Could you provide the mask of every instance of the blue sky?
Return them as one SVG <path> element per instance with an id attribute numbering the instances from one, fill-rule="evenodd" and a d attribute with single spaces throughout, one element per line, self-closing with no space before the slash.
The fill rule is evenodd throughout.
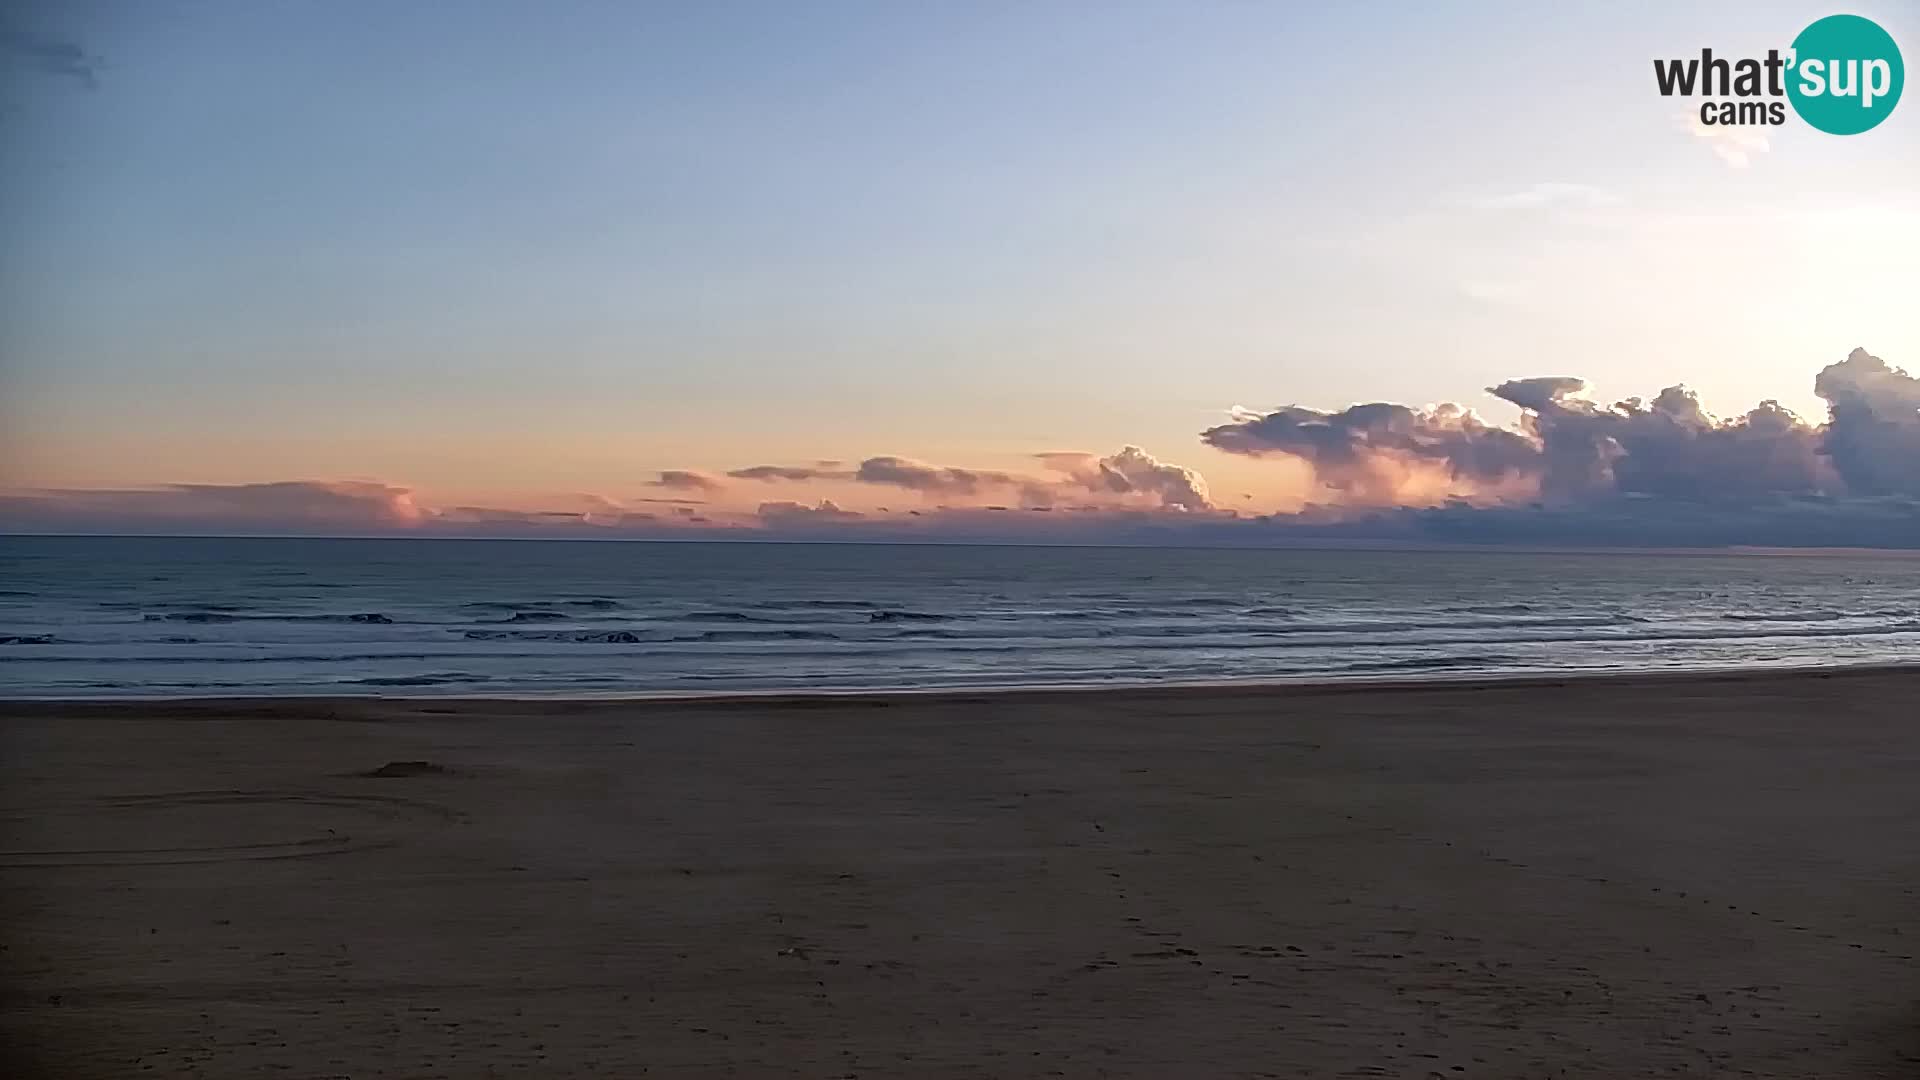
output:
<path id="1" fill-rule="evenodd" d="M 1919 357 L 1920 105 L 1861 137 L 1828 137 L 1791 120 L 1738 168 L 1677 122 L 1682 107 L 1654 92 L 1653 57 L 1765 53 L 1832 8 L 1810 4 L 1421 5 L 1109 4 L 154 3 L 19 5 L 8 32 L 83 50 L 91 80 L 13 56 L 0 100 L 9 252 L 0 269 L 5 486 L 31 488 L 372 480 L 447 499 L 630 494 L 655 471 L 888 455 L 1006 470 L 1044 450 L 1109 454 L 1130 443 L 1267 503 L 1297 488 L 1298 472 L 1217 452 L 1197 439 L 1235 407 L 1460 402 L 1504 423 L 1519 415 L 1482 389 L 1514 376 L 1581 375 L 1604 401 L 1684 382 L 1721 415 L 1771 396 L 1818 420 L 1813 374 L 1861 344 L 1896 364 Z M 1913 50 L 1920 24 L 1906 4 L 1857 7 Z"/>

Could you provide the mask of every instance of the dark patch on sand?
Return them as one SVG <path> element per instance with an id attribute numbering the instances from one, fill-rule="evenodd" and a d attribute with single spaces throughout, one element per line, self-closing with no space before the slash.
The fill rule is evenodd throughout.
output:
<path id="1" fill-rule="evenodd" d="M 428 775 L 448 775 L 452 771 L 431 761 L 419 760 L 391 761 L 381 767 L 358 774 L 368 778 L 404 778 Z"/>

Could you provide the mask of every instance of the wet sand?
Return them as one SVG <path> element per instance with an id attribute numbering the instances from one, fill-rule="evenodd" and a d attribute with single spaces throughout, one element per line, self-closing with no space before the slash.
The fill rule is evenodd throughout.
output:
<path id="1" fill-rule="evenodd" d="M 1920 1076 L 1920 672 L 1862 671 L 1456 684 L 742 699 L 704 702 L 264 701 L 0 705 L 5 1066 L 16 1076 L 1222 1076 L 1337 1077 Z"/>

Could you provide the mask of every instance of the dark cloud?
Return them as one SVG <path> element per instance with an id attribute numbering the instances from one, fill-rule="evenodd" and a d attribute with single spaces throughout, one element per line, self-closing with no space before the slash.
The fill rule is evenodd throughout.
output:
<path id="1" fill-rule="evenodd" d="M 1584 390 L 1586 384 L 1581 378 L 1560 376 L 1546 376 L 1511 380 L 1489 389 L 1490 393 L 1509 401 L 1525 409 L 1540 411 L 1554 407 L 1567 398 Z"/>
<path id="2" fill-rule="evenodd" d="M 1489 388 L 1489 393 L 1524 410 L 1519 430 L 1491 426 L 1452 404 L 1425 411 L 1387 403 L 1360 404 L 1333 414 L 1293 406 L 1265 414 L 1247 414 L 1201 433 L 1204 442 L 1229 452 L 1252 456 L 1284 455 L 1308 464 L 1317 483 L 1355 505 L 1431 505 L 1455 495 L 1486 504 L 1543 503 L 1574 506 L 1626 495 L 1714 503 L 1756 503 L 1790 496 L 1920 494 L 1920 381 L 1858 349 L 1845 361 L 1828 367 L 1816 381 L 1816 391 L 1831 404 L 1827 425 L 1809 424 L 1772 400 L 1729 420 L 1705 413 L 1694 392 L 1672 385 L 1647 402 L 1635 397 L 1607 406 L 1579 397 L 1586 383 L 1567 375 L 1516 379 Z"/>
<path id="3" fill-rule="evenodd" d="M 1333 414 L 1290 405 L 1266 414 L 1243 415 L 1234 422 L 1202 431 L 1203 442 L 1229 452 L 1248 456 L 1287 455 L 1310 463 L 1318 480 L 1328 488 L 1351 493 L 1364 502 L 1395 502 L 1410 482 L 1409 469 L 1423 468 L 1444 474 L 1471 488 L 1500 484 L 1538 467 L 1539 447 L 1528 436 L 1485 424 L 1472 414 L 1449 404 L 1427 412 L 1389 403 L 1359 404 Z"/>
<path id="4" fill-rule="evenodd" d="M 988 488 L 1016 486 L 1023 482 L 1020 478 L 1001 472 L 932 465 L 896 456 L 875 456 L 863 460 L 856 468 L 846 469 L 837 462 L 826 461 L 804 466 L 760 465 L 728 472 L 732 478 L 770 482 L 850 481 L 865 484 L 891 486 L 932 494 L 955 495 L 974 495 Z"/>
<path id="5" fill-rule="evenodd" d="M 98 58 L 76 42 L 49 34 L 16 27 L 0 26 L 0 55 L 9 67 L 15 66 L 54 78 L 70 79 L 89 89 L 96 88 L 101 65 Z"/>
<path id="6" fill-rule="evenodd" d="M 663 470 L 658 473 L 656 479 L 647 482 L 647 486 L 682 491 L 713 492 L 720 490 L 726 485 L 717 478 L 701 472 L 689 470 Z"/>
<path id="7" fill-rule="evenodd" d="M 1703 411 L 1694 393 L 1679 385 L 1666 388 L 1648 404 L 1632 398 L 1606 408 L 1572 396 L 1585 385 L 1574 378 L 1512 380 L 1488 391 L 1529 411 L 1527 422 L 1539 450 L 1539 491 L 1545 499 L 1565 501 L 1616 493 L 1717 500 L 1814 493 L 1831 489 L 1834 478 L 1819 456 L 1819 432 L 1773 401 L 1764 402 L 1743 416 L 1720 422 Z"/>
<path id="8" fill-rule="evenodd" d="M 779 481 L 800 482 L 824 479 L 849 479 L 851 474 L 843 470 L 810 466 L 792 466 L 759 465 L 730 471 L 726 474 L 731 478 L 755 481 Z"/>
<path id="9" fill-rule="evenodd" d="M 1920 380 L 1857 347 L 1845 360 L 1823 369 L 1816 379 L 1815 390 L 1829 405 L 1830 417 L 1821 446 L 1850 491 L 1862 494 L 1920 494 Z"/>
<path id="10" fill-rule="evenodd" d="M 1027 481 L 1003 472 L 934 466 L 898 457 L 882 456 L 865 459 L 851 477 L 861 483 L 896 486 L 910 490 L 937 494 L 960 495 L 975 495 L 988 488 L 1001 488 L 1024 485 Z"/>

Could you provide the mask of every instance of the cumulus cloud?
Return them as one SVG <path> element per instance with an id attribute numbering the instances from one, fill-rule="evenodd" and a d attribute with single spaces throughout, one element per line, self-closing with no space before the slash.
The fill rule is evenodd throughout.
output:
<path id="1" fill-rule="evenodd" d="M 1563 400 L 1586 389 L 1584 380 L 1576 377 L 1546 376 L 1509 380 L 1488 391 L 1523 408 L 1538 411 L 1554 407 Z"/>
<path id="2" fill-rule="evenodd" d="M 1202 441 L 1226 452 L 1255 457 L 1286 455 L 1310 464 L 1317 482 L 1354 503 L 1388 505 L 1504 490 L 1527 482 L 1538 458 L 1538 447 L 1526 435 L 1491 426 L 1452 404 L 1425 411 L 1391 403 L 1370 403 L 1331 413 L 1291 405 L 1263 414 L 1240 411 L 1233 422 L 1203 431 Z"/>
<path id="3" fill-rule="evenodd" d="M 1821 447 L 1851 491 L 1866 494 L 1920 494 L 1920 380 L 1857 347 L 1845 360 L 1821 370 L 1814 389 L 1829 404 L 1830 418 Z"/>
<path id="4" fill-rule="evenodd" d="M 732 478 L 753 481 L 781 481 L 800 482 L 823 479 L 846 479 L 850 477 L 850 473 L 831 467 L 758 465 L 729 471 L 727 475 Z"/>
<path id="5" fill-rule="evenodd" d="M 1585 385 L 1578 378 L 1514 379 L 1488 391 L 1527 410 L 1527 425 L 1538 449 L 1539 492 L 1548 499 L 1565 500 L 1612 492 L 1691 498 L 1746 498 L 1763 495 L 1816 493 L 1832 487 L 1831 470 L 1820 460 L 1818 431 L 1772 400 L 1764 402 L 1743 416 L 1721 421 L 1706 414 L 1694 393 L 1677 384 L 1662 391 L 1649 404 L 1631 398 L 1606 408 L 1572 396 Z"/>
<path id="6" fill-rule="evenodd" d="M 1087 454 L 1051 453 L 1036 455 L 1043 465 L 1070 478 L 1071 482 L 1090 492 L 1145 496 L 1160 506 L 1195 511 L 1210 509 L 1212 505 L 1205 481 L 1196 471 L 1182 466 L 1158 461 L 1138 447 L 1129 445 L 1116 454 L 1101 459 Z"/>
<path id="7" fill-rule="evenodd" d="M 1437 505 L 1459 497 L 1482 504 L 1583 504 L 1625 496 L 1717 504 L 1755 504 L 1783 498 L 1920 494 L 1920 381 L 1861 349 L 1821 372 L 1814 388 L 1830 407 L 1826 425 L 1809 424 L 1771 399 L 1732 419 L 1711 417 L 1684 385 L 1669 386 L 1647 402 L 1634 397 L 1606 406 L 1581 397 L 1586 383 L 1570 375 L 1517 378 L 1489 388 L 1489 393 L 1524 410 L 1518 431 L 1487 424 L 1454 405 L 1424 411 L 1390 403 L 1361 404 L 1332 414 L 1294 406 L 1261 414 L 1237 409 L 1232 422 L 1202 431 L 1203 441 L 1227 452 L 1256 457 L 1285 456 L 1307 464 L 1316 483 L 1334 495 L 1329 502 L 1363 506 Z"/>

